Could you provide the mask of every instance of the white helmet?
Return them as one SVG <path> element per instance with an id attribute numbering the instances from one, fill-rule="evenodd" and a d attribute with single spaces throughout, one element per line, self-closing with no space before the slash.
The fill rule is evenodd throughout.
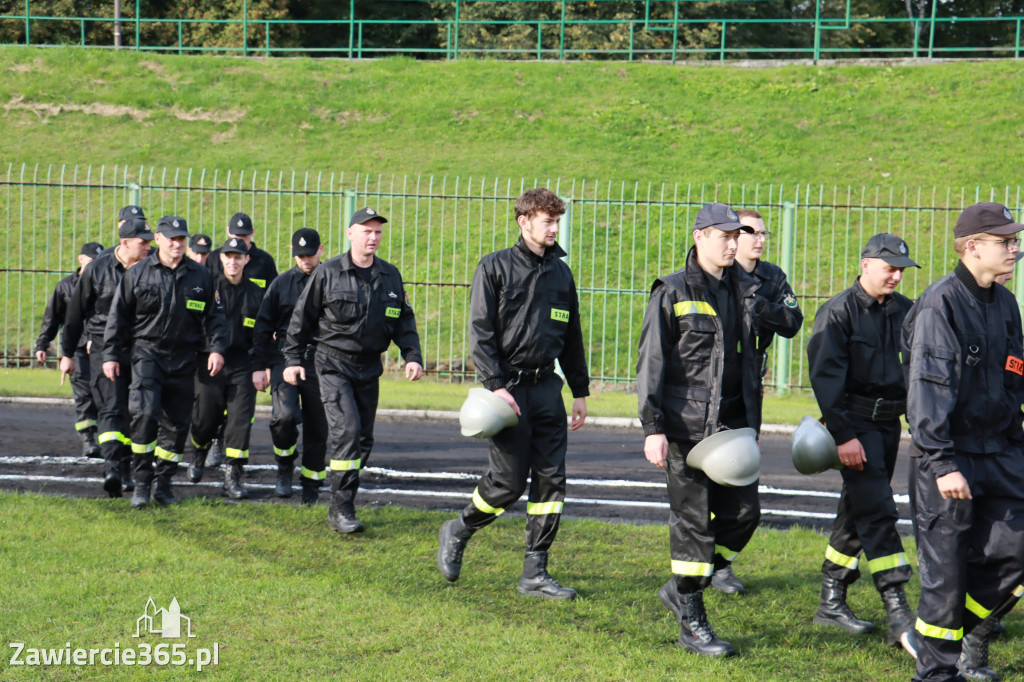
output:
<path id="1" fill-rule="evenodd" d="M 830 469 L 841 469 L 837 447 L 834 439 L 825 426 L 818 420 L 810 416 L 804 416 L 791 438 L 791 453 L 794 466 L 800 473 L 808 475 L 820 473 Z"/>
<path id="2" fill-rule="evenodd" d="M 459 418 L 462 435 L 480 438 L 490 438 L 505 428 L 518 425 L 518 417 L 510 406 L 502 399 L 489 390 L 479 387 L 469 388 L 469 393 L 460 410 Z"/>
<path id="3" fill-rule="evenodd" d="M 686 458 L 686 465 L 702 470 L 711 480 L 724 486 L 737 487 L 745 486 L 755 482 L 759 477 L 761 455 L 757 444 L 755 431 L 752 427 L 732 430 L 725 430 L 703 439 L 691 449 Z"/>

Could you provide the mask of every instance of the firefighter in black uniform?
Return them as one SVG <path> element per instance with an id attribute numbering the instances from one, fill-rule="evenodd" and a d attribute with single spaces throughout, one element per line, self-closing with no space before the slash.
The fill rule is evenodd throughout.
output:
<path id="1" fill-rule="evenodd" d="M 740 487 L 725 487 L 713 481 L 701 471 L 686 464 L 686 457 L 697 443 L 723 429 L 760 428 L 761 402 L 761 375 L 756 343 L 758 334 L 757 293 L 761 284 L 734 262 L 740 231 L 745 228 L 731 206 L 715 202 L 700 209 L 694 225 L 694 246 L 689 251 L 684 269 L 655 280 L 641 331 L 637 372 L 640 420 L 645 434 L 645 458 L 657 467 L 666 468 L 670 509 L 669 521 L 672 577 L 659 591 L 659 599 L 674 613 L 681 626 L 679 645 L 699 654 L 717 657 L 736 653 L 729 643 L 718 638 L 708 622 L 702 595 L 714 572 L 730 565 L 728 557 L 743 550 L 756 529 L 761 516 L 756 482 Z"/>
<path id="2" fill-rule="evenodd" d="M 272 397 L 272 412 L 270 428 L 278 469 L 275 495 L 290 498 L 300 424 L 303 428 L 302 464 L 300 474 L 303 504 L 312 505 L 317 502 L 320 488 L 326 478 L 325 463 L 328 429 L 314 362 L 315 346 L 310 345 L 303 357 L 306 379 L 296 387 L 283 380 L 284 358 L 281 352 L 295 305 L 313 271 L 320 265 L 323 249 L 318 231 L 303 227 L 292 235 L 292 250 L 295 266 L 275 279 L 266 292 L 255 323 L 252 352 L 253 370 L 252 381 L 257 390 L 270 389 Z"/>
<path id="3" fill-rule="evenodd" d="M 251 219 L 246 213 L 235 213 L 227 224 L 227 239 L 236 238 L 242 240 L 247 246 L 249 259 L 244 270 L 244 276 L 256 285 L 265 293 L 267 288 L 278 275 L 274 259 L 269 253 L 257 247 L 253 241 L 254 227 Z M 208 467 L 219 467 L 223 463 L 225 455 L 221 430 L 215 439 L 209 451 L 207 463 Z M 218 249 L 210 253 L 206 263 L 215 277 L 220 274 L 221 266 Z"/>
<path id="4" fill-rule="evenodd" d="M 246 246 L 239 238 L 230 238 L 218 251 L 221 262 L 220 274 L 214 277 L 215 299 L 223 309 L 227 325 L 228 340 L 223 370 L 211 373 L 204 353 L 200 354 L 195 379 L 195 398 L 192 416 L 191 445 L 194 451 L 188 475 L 194 484 L 202 479 L 207 454 L 214 438 L 222 429 L 224 450 L 228 465 L 225 469 L 224 490 L 231 499 L 245 499 L 249 495 L 240 482 L 248 459 L 250 434 L 256 406 L 256 389 L 251 380 L 253 369 L 249 354 L 253 343 L 253 332 L 263 293 L 257 286 L 243 277 L 243 269 L 248 258 Z"/>
<path id="5" fill-rule="evenodd" d="M 148 255 L 153 235 L 140 207 L 129 205 L 120 210 L 118 220 L 119 244 L 102 252 L 82 273 L 69 304 L 61 341 L 61 373 L 70 373 L 74 368 L 72 357 L 81 338 L 86 337 L 89 358 L 91 391 L 97 406 L 98 440 L 106 466 L 103 488 L 112 497 L 119 497 L 123 490 L 130 492 L 134 487 L 131 475 L 131 453 L 128 435 L 128 388 L 131 376 L 127 348 L 120 359 L 126 370 L 112 382 L 103 373 L 103 338 L 116 291 L 126 270 L 133 267 Z"/>
<path id="6" fill-rule="evenodd" d="M 813 623 L 837 627 L 853 635 L 874 632 L 874 624 L 857 618 L 846 602 L 847 587 L 860 577 L 858 556 L 863 552 L 877 590 L 881 595 L 888 621 L 887 643 L 915 653 L 913 630 L 914 618 L 903 589 L 913 574 L 896 527 L 899 517 L 891 487 L 899 446 L 901 428 L 899 418 L 906 410 L 906 388 L 900 362 L 900 328 L 913 302 L 895 291 L 906 267 L 920 267 L 910 258 L 907 244 L 896 235 L 885 233 L 872 236 L 861 253 L 860 275 L 853 285 L 825 303 L 816 315 L 813 331 L 807 346 L 810 381 L 827 428 L 838 446 L 843 486 L 832 531 L 822 567 L 823 578 L 819 608 L 813 618 Z"/>
<path id="7" fill-rule="evenodd" d="M 547 573 L 548 551 L 557 534 L 565 495 L 566 413 L 561 394 L 563 383 L 555 372 L 555 361 L 559 361 L 573 396 L 571 430 L 584 426 L 589 383 L 575 283 L 570 269 L 561 259 L 567 254 L 556 242 L 560 219 L 567 207 L 555 193 L 541 187 L 526 192 L 515 201 L 515 216 L 522 236 L 514 246 L 484 256 L 476 270 L 471 289 L 470 340 L 476 371 L 484 387 L 507 402 L 520 418 L 517 425 L 502 430 L 490 439 L 489 464 L 468 505 L 457 518 L 442 524 L 439 535 L 438 568 L 446 579 L 454 582 L 460 575 L 463 550 L 471 535 L 491 522 L 519 499 L 530 482 L 527 510 L 525 559 L 518 594 L 564 600 L 575 599 L 575 590 L 562 586 Z"/>
<path id="8" fill-rule="evenodd" d="M 209 256 L 212 248 L 212 240 L 209 236 L 199 233 L 191 236 L 189 240 L 189 245 L 186 254 L 188 258 L 201 265 L 206 265 Z"/>
<path id="9" fill-rule="evenodd" d="M 163 506 L 176 502 L 171 489 L 171 480 L 182 458 L 189 430 L 198 352 L 208 350 L 207 365 L 211 375 L 216 375 L 223 366 L 228 339 L 224 314 L 216 299 L 213 279 L 208 269 L 184 257 L 188 235 L 186 220 L 167 215 L 158 222 L 156 235 L 157 251 L 125 274 L 117 288 L 103 340 L 103 373 L 113 381 L 120 375 L 125 350 L 130 349 L 132 382 L 130 387 L 131 445 L 136 488 L 131 501 L 131 507 L 142 508 L 148 504 L 151 492 L 154 501 Z M 153 491 L 154 459 L 160 460 L 156 469 L 157 487 Z"/>
<path id="10" fill-rule="evenodd" d="M 420 379 L 423 373 L 421 352 L 413 311 L 409 306 L 399 270 L 376 255 L 386 219 L 369 207 L 354 213 L 347 231 L 351 249 L 314 270 L 296 304 L 287 332 L 283 354 L 285 359 L 284 380 L 295 386 L 312 378 L 306 370 L 309 344 L 316 343 L 315 365 L 331 439 L 330 471 L 332 496 L 327 518 L 328 525 L 341 534 L 360 532 L 365 528 L 355 515 L 354 501 L 359 483 L 359 472 L 366 465 L 373 443 L 373 430 L 379 394 L 379 378 L 383 371 L 381 356 L 393 340 L 405 360 L 405 377 L 412 381 Z"/>
<path id="11" fill-rule="evenodd" d="M 904 322 L 902 341 L 904 367 L 908 372 L 907 417 L 912 439 L 909 485 L 921 580 L 921 592 L 916 627 L 919 651 L 915 681 L 957 680 L 957 657 L 980 645 L 987 648 L 987 632 L 977 632 L 982 621 L 991 627 L 1017 600 L 1012 591 L 1022 582 L 1024 549 L 1024 435 L 1021 406 L 1024 401 L 1024 346 L 1018 302 L 1006 288 L 992 285 L 996 277 L 1012 271 L 1023 227 L 1001 203 L 985 202 L 968 207 L 961 213 L 954 228 L 954 247 L 960 260 L 953 272 L 936 281 L 921 295 Z M 986 663 L 969 656 L 965 677 L 999 679 Z"/>
<path id="12" fill-rule="evenodd" d="M 86 457 L 101 457 L 101 451 L 97 441 L 97 406 L 93 398 L 90 386 L 90 369 L 87 347 L 87 339 L 82 336 L 73 355 L 75 369 L 71 376 L 75 413 L 75 429 L 82 443 L 82 454 Z M 35 344 L 35 357 L 40 364 L 44 364 L 50 344 L 64 324 L 68 307 L 75 287 L 85 266 L 92 262 L 104 249 L 97 241 L 84 244 L 78 256 L 79 267 L 75 272 L 60 280 L 49 298 L 43 315 L 40 334 Z"/>

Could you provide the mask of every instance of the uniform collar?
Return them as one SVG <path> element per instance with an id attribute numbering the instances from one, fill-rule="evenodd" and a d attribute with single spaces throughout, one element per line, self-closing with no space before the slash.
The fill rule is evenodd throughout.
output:
<path id="1" fill-rule="evenodd" d="M 994 290 L 993 285 L 986 289 L 977 284 L 977 280 L 966 266 L 961 260 L 956 266 L 954 270 L 955 276 L 976 299 L 983 303 L 988 303 L 992 301 L 994 297 Z"/>
<path id="2" fill-rule="evenodd" d="M 349 251 L 345 251 L 342 255 L 338 257 L 339 264 L 342 270 L 353 270 L 358 267 L 352 261 Z M 372 273 L 378 270 L 378 264 L 379 258 L 375 255 L 372 263 L 370 267 Z"/>
<path id="3" fill-rule="evenodd" d="M 884 309 L 888 307 L 889 303 L 893 300 L 893 294 L 885 295 L 883 302 L 880 303 L 873 297 L 866 292 L 861 285 L 858 277 L 854 284 L 854 292 L 856 300 L 861 307 L 867 309 L 872 307 L 872 305 L 876 305 Z"/>
<path id="4" fill-rule="evenodd" d="M 520 251 L 525 256 L 535 262 L 540 262 L 565 257 L 567 254 L 560 246 L 557 242 L 551 247 L 546 247 L 543 257 L 537 256 L 525 243 L 525 241 L 521 235 L 514 247 Z"/>

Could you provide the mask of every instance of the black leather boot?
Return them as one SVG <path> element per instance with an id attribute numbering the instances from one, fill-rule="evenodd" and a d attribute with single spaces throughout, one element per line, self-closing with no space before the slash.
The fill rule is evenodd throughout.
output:
<path id="1" fill-rule="evenodd" d="M 461 570 L 463 553 L 467 544 L 473 533 L 464 523 L 461 516 L 443 523 L 439 532 L 439 547 L 437 555 L 437 566 L 442 575 L 450 582 L 454 582 L 459 578 Z"/>
<path id="2" fill-rule="evenodd" d="M 138 482 L 135 487 L 134 493 L 131 499 L 130 504 L 132 508 L 139 509 L 145 508 L 149 504 L 151 491 L 151 483 L 146 483 Z"/>
<path id="3" fill-rule="evenodd" d="M 194 446 L 194 453 L 190 464 L 188 468 L 188 478 L 193 483 L 199 483 L 202 479 L 204 475 L 209 450 L 209 446 L 204 447 Z"/>
<path id="4" fill-rule="evenodd" d="M 353 500 L 342 498 L 342 493 L 340 491 L 332 493 L 332 499 L 327 518 L 327 525 L 340 534 L 352 534 L 364 531 L 364 524 L 356 518 Z"/>
<path id="5" fill-rule="evenodd" d="M 225 469 L 225 474 L 224 489 L 226 493 L 231 499 L 239 500 L 248 498 L 248 493 L 241 484 L 241 480 L 243 473 L 243 464 L 236 460 L 232 460 Z"/>
<path id="6" fill-rule="evenodd" d="M 82 455 L 89 458 L 98 458 L 102 457 L 101 449 L 96 438 L 96 431 L 95 427 L 91 427 L 78 432 L 80 438 L 82 442 Z"/>
<path id="7" fill-rule="evenodd" d="M 679 594 L 673 578 L 670 590 L 677 594 L 671 601 L 677 601 L 680 609 L 679 618 L 681 629 L 678 645 L 700 655 L 712 657 L 726 657 L 735 655 L 735 650 L 729 642 L 719 639 L 708 622 L 702 592 Z M 665 585 L 659 592 L 660 597 L 669 585 Z"/>
<path id="8" fill-rule="evenodd" d="M 733 570 L 730 564 L 720 569 L 714 571 L 711 583 L 712 587 L 726 594 L 746 594 L 746 589 L 738 579 Z"/>
<path id="9" fill-rule="evenodd" d="M 886 642 L 890 646 L 901 646 L 916 659 L 917 655 L 917 647 L 914 626 L 916 622 L 916 616 L 910 608 L 902 585 L 896 585 L 887 588 L 880 594 L 887 614 L 888 629 Z"/>
<path id="10" fill-rule="evenodd" d="M 122 485 L 123 491 L 126 493 L 130 493 L 134 491 L 135 487 L 132 475 L 131 458 L 125 455 L 120 461 L 119 469 L 121 473 Z"/>
<path id="11" fill-rule="evenodd" d="M 813 618 L 813 624 L 835 626 L 851 634 L 865 634 L 873 632 L 877 629 L 872 623 L 858 619 L 853 613 L 846 601 L 847 585 L 833 578 L 824 575 L 821 591 L 821 598 L 818 610 Z"/>
<path id="12" fill-rule="evenodd" d="M 214 439 L 208 449 L 207 466 L 211 468 L 218 468 L 224 463 L 225 457 L 222 439 Z"/>
<path id="13" fill-rule="evenodd" d="M 277 479 L 275 487 L 275 496 L 282 498 L 290 498 L 292 495 L 292 478 L 294 470 L 294 462 L 289 459 L 278 459 L 278 463 Z"/>
<path id="14" fill-rule="evenodd" d="M 158 473 L 156 480 L 156 485 L 152 495 L 153 501 L 163 506 L 167 506 L 177 503 L 179 500 L 174 496 L 172 491 L 171 482 L 174 470 L 166 470 Z"/>
<path id="15" fill-rule="evenodd" d="M 138 509 L 146 508 L 150 501 L 154 471 L 152 460 L 152 454 L 146 453 L 133 453 L 129 459 L 131 469 L 135 482 L 135 490 L 130 503 L 131 507 Z"/>
<path id="16" fill-rule="evenodd" d="M 536 596 L 551 599 L 567 601 L 574 600 L 577 592 L 573 589 L 561 586 L 546 570 L 548 558 L 547 552 L 541 551 L 526 551 L 523 569 L 518 588 L 518 594 L 526 596 Z"/>
<path id="17" fill-rule="evenodd" d="M 961 639 L 961 654 L 957 662 L 957 668 L 964 679 L 985 682 L 992 682 L 1000 680 L 1001 676 L 992 668 L 988 665 L 989 657 L 989 643 L 992 632 L 999 621 L 991 617 L 984 620 Z"/>
<path id="18" fill-rule="evenodd" d="M 316 482 L 310 481 L 307 479 L 302 479 L 301 484 L 302 495 L 301 498 L 301 503 L 306 506 L 315 506 L 319 500 L 319 491 L 320 487 Z"/>

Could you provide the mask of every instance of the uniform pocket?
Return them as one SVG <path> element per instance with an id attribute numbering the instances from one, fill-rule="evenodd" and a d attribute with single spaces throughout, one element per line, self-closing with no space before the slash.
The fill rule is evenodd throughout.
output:
<path id="1" fill-rule="evenodd" d="M 916 361 L 912 361 L 910 381 L 919 380 L 946 387 L 950 385 L 955 359 L 955 354 L 947 349 L 927 346 L 922 348 Z"/>
<path id="2" fill-rule="evenodd" d="M 135 288 L 136 302 L 136 312 L 141 313 L 153 313 L 159 311 L 161 307 L 161 299 L 159 290 L 155 286 L 142 285 Z"/>
<path id="3" fill-rule="evenodd" d="M 359 305 L 358 294 L 354 292 L 333 292 L 328 294 L 326 306 L 333 320 L 341 324 L 351 324 L 359 317 Z"/>

